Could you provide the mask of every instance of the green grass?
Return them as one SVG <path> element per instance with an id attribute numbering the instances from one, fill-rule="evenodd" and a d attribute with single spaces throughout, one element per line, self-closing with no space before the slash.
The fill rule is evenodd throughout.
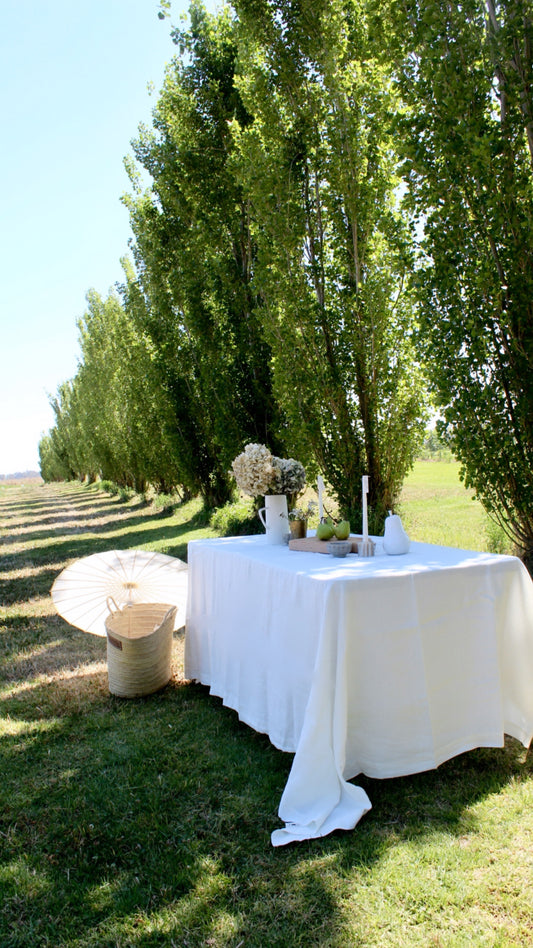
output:
<path id="1" fill-rule="evenodd" d="M 270 846 L 270 831 L 278 825 L 277 809 L 292 759 L 272 747 L 266 737 L 255 733 L 202 687 L 182 680 L 182 636 L 176 636 L 172 684 L 156 695 L 128 702 L 108 695 L 104 641 L 76 630 L 56 616 L 48 593 L 55 576 L 70 560 L 104 548 L 144 546 L 184 557 L 187 540 L 213 532 L 200 523 L 198 504 L 181 504 L 170 517 L 133 500 L 122 504 L 93 488 L 70 485 L 0 486 L 0 715 L 0 947 L 5 948 L 241 948 L 446 946 L 533 946 L 533 759 L 517 742 L 508 739 L 504 749 L 482 749 L 461 756 L 430 772 L 396 780 L 357 779 L 368 792 L 374 807 L 354 831 L 276 850 Z M 460 494 L 450 466 L 417 467 L 405 488 L 402 515 L 416 519 L 417 539 L 429 539 L 443 504 L 463 525 L 465 507 L 478 506 Z M 470 523 L 470 537 L 479 536 L 477 522 Z"/>
<path id="2" fill-rule="evenodd" d="M 398 511 L 410 537 L 414 540 L 481 551 L 500 552 L 511 552 L 509 543 L 500 530 L 488 517 L 472 490 L 466 490 L 459 477 L 459 462 L 417 461 L 405 482 Z"/>

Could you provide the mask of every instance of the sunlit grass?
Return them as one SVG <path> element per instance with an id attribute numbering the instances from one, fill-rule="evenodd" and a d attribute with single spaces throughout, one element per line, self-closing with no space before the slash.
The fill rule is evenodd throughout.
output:
<path id="1" fill-rule="evenodd" d="M 292 759 L 247 727 L 203 687 L 183 681 L 183 634 L 174 636 L 173 681 L 157 695 L 128 701 L 112 697 L 107 688 L 106 641 L 72 628 L 56 615 L 49 593 L 55 576 L 73 559 L 103 549 L 142 546 L 185 557 L 187 540 L 214 533 L 200 522 L 198 502 L 181 505 L 168 517 L 135 501 L 122 504 L 93 488 L 71 485 L 0 489 L 0 775 L 0 945 L 4 948 L 393 948 L 412 946 L 447 948 L 533 946 L 533 756 L 511 739 L 503 749 L 481 749 L 449 761 L 437 770 L 396 780 L 361 780 L 374 806 L 354 831 L 274 851 L 269 832 L 280 823 L 276 812 Z M 449 465 L 417 466 L 405 488 L 401 515 L 414 539 L 431 540 L 445 508 L 449 541 L 475 549 L 482 521 L 469 520 L 465 533 L 465 510 L 480 511 L 457 482 L 457 469 Z"/>
<path id="2" fill-rule="evenodd" d="M 474 491 L 465 488 L 459 477 L 460 464 L 454 461 L 446 462 L 418 461 L 406 479 L 402 493 L 399 509 L 405 528 L 413 540 L 480 551 L 498 552 L 511 551 L 508 542 L 487 515 L 479 501 L 475 499 Z"/>

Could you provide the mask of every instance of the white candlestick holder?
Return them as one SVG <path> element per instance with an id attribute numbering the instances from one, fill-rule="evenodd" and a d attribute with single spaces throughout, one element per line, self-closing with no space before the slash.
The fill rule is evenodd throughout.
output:
<path id="1" fill-rule="evenodd" d="M 369 538 L 364 538 L 358 542 L 358 555 L 363 558 L 369 558 L 374 556 L 375 550 L 375 545 L 374 541 Z"/>

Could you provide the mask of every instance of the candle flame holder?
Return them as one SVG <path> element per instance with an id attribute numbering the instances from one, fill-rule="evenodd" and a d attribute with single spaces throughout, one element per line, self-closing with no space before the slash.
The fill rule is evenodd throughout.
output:
<path id="1" fill-rule="evenodd" d="M 358 542 L 358 555 L 363 558 L 369 558 L 374 556 L 375 550 L 375 542 L 369 538 L 364 538 Z"/>

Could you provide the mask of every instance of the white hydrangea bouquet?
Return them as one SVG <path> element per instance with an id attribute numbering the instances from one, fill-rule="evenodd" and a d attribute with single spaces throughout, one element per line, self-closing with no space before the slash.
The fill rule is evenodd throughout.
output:
<path id="1" fill-rule="evenodd" d="M 293 459 L 284 459 L 273 456 L 266 445 L 251 443 L 246 445 L 244 451 L 236 457 L 232 463 L 232 472 L 239 487 L 243 492 L 253 497 L 257 497 L 261 495 L 294 495 L 300 492 L 305 485 L 305 471 L 301 463 Z"/>

